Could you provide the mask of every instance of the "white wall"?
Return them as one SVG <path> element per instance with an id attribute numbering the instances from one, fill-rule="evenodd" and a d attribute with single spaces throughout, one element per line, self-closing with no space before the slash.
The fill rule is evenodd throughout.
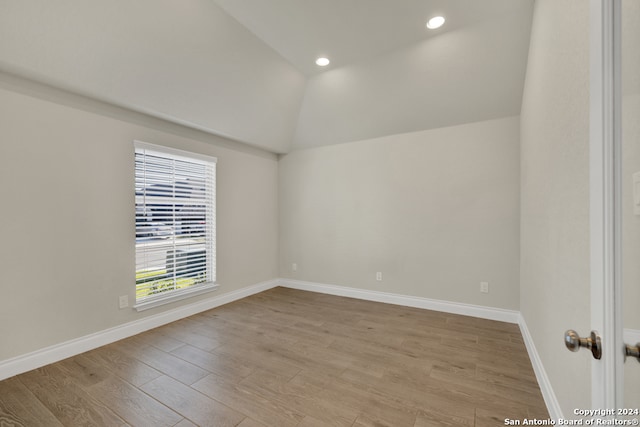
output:
<path id="1" fill-rule="evenodd" d="M 519 309 L 519 253 L 519 118 L 511 117 L 501 119 L 292 152 L 281 157 L 279 169 L 280 213 L 280 275 L 288 278 L 510 309 Z M 482 295 L 478 288 L 481 281 L 490 281 L 491 293 Z M 378 271 L 383 272 L 383 282 L 377 282 L 374 275 Z M 298 263 L 298 272 L 292 272 L 291 263 Z"/>
<path id="2" fill-rule="evenodd" d="M 133 139 L 212 155 L 218 157 L 217 202 L 218 291 L 195 299 L 204 299 L 277 277 L 277 159 L 275 155 L 215 137 L 28 83 L 0 77 L 0 128 L 0 198 L 2 205 L 0 260 L 2 275 L 0 306 L 0 361 L 183 305 L 184 301 L 139 313 L 131 309 L 118 310 L 118 295 L 128 295 L 133 302 L 135 281 L 135 232 Z M 13 91 L 8 87 L 24 92 L 35 93 L 58 102 L 54 103 Z M 82 106 L 82 110 L 68 105 Z"/>
<path id="3" fill-rule="evenodd" d="M 564 330 L 572 328 L 586 335 L 590 329 L 589 217 L 589 2 L 581 0 L 537 0 L 535 4 L 527 73 L 521 115 L 521 284 L 520 307 L 565 416 L 571 417 L 573 408 L 590 408 L 590 352 L 574 354 L 566 350 L 563 341 Z"/>

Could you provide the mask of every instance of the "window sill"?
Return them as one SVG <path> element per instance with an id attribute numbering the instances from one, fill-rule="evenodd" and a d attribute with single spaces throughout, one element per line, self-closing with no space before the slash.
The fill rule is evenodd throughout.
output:
<path id="1" fill-rule="evenodd" d="M 167 295 L 160 295 L 148 298 L 147 298 L 137 303 L 132 307 L 138 312 L 143 311 L 167 304 L 192 297 L 198 295 L 217 290 L 219 286 L 216 283 L 211 282 L 204 284 L 195 286 L 172 292 Z"/>

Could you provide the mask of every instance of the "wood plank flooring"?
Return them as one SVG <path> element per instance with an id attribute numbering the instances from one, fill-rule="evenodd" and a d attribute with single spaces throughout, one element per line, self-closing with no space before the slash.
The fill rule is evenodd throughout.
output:
<path id="1" fill-rule="evenodd" d="M 276 288 L 0 382 L 0 426 L 176 426 L 303 427 L 340 426 L 366 427 L 503 426 L 505 419 L 549 418 L 517 325 L 282 288 Z"/>

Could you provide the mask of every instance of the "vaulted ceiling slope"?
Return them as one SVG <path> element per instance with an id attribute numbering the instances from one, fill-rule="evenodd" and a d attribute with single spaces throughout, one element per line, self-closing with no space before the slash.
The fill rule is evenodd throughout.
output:
<path id="1" fill-rule="evenodd" d="M 294 140 L 295 147 L 301 148 L 354 141 L 401 133 L 431 129 L 516 115 L 520 113 L 528 53 L 532 8 L 523 8 L 506 12 L 495 9 L 493 18 L 468 25 L 395 50 L 384 55 L 315 75 L 308 80 Z"/>
<path id="2" fill-rule="evenodd" d="M 0 69 L 68 90 L 278 152 L 288 151 L 293 136 L 306 79 L 300 72 L 210 0 L 32 0 L 26 1 L 0 0 Z"/>
<path id="3" fill-rule="evenodd" d="M 18 75 L 280 153 L 300 148 L 359 140 L 519 114 L 528 49 L 533 0 L 111 0 L 34 0 L 26 1 L 0 0 L 0 70 Z M 428 17 L 442 13 L 448 21 L 440 30 L 428 31 L 423 27 Z M 333 61 L 328 68 L 318 69 L 313 62 L 318 55 L 326 55 Z"/>

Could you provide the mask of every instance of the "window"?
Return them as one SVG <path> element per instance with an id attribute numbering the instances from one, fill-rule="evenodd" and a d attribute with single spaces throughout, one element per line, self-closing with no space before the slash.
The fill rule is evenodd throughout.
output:
<path id="1" fill-rule="evenodd" d="M 136 310 L 142 310 L 214 289 L 216 278 L 215 212 L 216 158 L 135 141 L 136 270 Z"/>

